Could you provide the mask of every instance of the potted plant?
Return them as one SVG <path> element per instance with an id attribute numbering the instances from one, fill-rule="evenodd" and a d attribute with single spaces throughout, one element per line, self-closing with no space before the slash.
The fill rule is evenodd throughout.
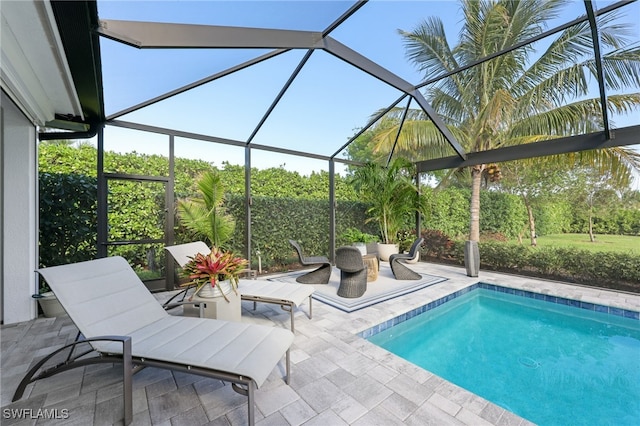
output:
<path id="1" fill-rule="evenodd" d="M 222 296 L 228 303 L 229 301 L 226 295 L 233 290 L 237 295 L 237 288 L 239 280 L 239 276 L 246 268 L 248 261 L 240 257 L 236 257 L 232 252 L 222 250 L 214 246 L 208 254 L 197 253 L 183 268 L 183 273 L 190 281 L 182 286 L 188 286 L 195 285 L 196 288 L 194 294 L 202 298 Z"/>
<path id="2" fill-rule="evenodd" d="M 397 158 L 392 161 L 386 167 L 375 163 L 368 163 L 356 170 L 351 181 L 355 188 L 366 202 L 372 206 L 366 211 L 369 215 L 367 222 L 374 221 L 379 225 L 382 242 L 378 246 L 378 254 L 382 260 L 388 260 L 390 255 L 399 251 L 397 240 L 398 233 L 412 217 L 414 213 L 424 211 L 425 202 L 419 195 L 417 187 L 412 178 L 412 164 L 403 158 Z"/>
<path id="3" fill-rule="evenodd" d="M 235 222 L 233 216 L 227 214 L 224 208 L 224 188 L 219 174 L 214 171 L 208 171 L 201 176 L 197 184 L 201 194 L 201 198 L 191 198 L 178 201 L 178 219 L 186 228 L 192 232 L 195 239 L 206 237 L 211 245 L 217 247 L 223 247 L 231 238 L 235 229 Z"/>
<path id="4" fill-rule="evenodd" d="M 66 312 L 54 294 L 44 280 L 40 277 L 41 281 L 38 294 L 33 294 L 32 297 L 37 300 L 42 311 L 45 317 L 55 317 L 66 314 Z"/>
<path id="5" fill-rule="evenodd" d="M 366 233 L 359 230 L 355 228 L 348 228 L 341 236 L 344 241 L 353 245 L 359 249 L 363 255 L 367 255 L 367 243 L 375 243 L 378 241 L 378 237 L 375 235 Z"/>

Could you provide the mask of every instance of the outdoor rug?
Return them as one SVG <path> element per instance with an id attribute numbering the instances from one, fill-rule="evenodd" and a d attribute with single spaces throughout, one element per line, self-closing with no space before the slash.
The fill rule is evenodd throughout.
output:
<path id="1" fill-rule="evenodd" d="M 396 280 L 393 275 L 388 263 L 381 262 L 377 281 L 367 282 L 367 291 L 359 298 L 344 298 L 337 295 L 340 279 L 340 270 L 334 267 L 328 284 L 314 284 L 315 292 L 311 295 L 315 299 L 346 312 L 352 312 L 429 286 L 446 280 L 446 278 L 422 273 L 417 271 L 423 278 L 416 280 Z M 276 281 L 301 285 L 312 285 L 310 284 L 300 284 L 295 281 L 297 277 L 310 271 L 308 270 L 269 278 L 270 281 Z"/>

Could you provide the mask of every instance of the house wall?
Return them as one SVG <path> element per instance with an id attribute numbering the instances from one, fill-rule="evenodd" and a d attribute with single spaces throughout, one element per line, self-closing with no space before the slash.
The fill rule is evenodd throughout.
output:
<path id="1" fill-rule="evenodd" d="M 22 113 L 7 95 L 2 91 L 0 106 L 1 110 L 0 131 L 0 219 L 1 233 L 0 256 L 0 272 L 2 308 L 0 312 L 4 325 L 34 319 L 37 314 L 37 305 L 31 295 L 37 292 L 36 276 L 37 254 L 38 205 L 37 200 L 37 157 L 36 128 Z"/>

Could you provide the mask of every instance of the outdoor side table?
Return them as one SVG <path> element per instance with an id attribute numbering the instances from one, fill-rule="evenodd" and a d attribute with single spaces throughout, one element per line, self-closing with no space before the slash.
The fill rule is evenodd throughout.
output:
<path id="1" fill-rule="evenodd" d="M 224 297 L 204 298 L 194 295 L 192 301 L 200 304 L 204 304 L 204 312 L 203 317 L 208 318 L 230 321 L 241 322 L 241 297 L 239 291 L 237 292 L 231 291 L 225 295 L 229 301 L 225 300 Z"/>
<path id="2" fill-rule="evenodd" d="M 377 257 L 375 254 L 362 255 L 364 264 L 367 266 L 367 282 L 372 282 L 377 280 L 379 271 L 378 268 L 379 267 Z"/>

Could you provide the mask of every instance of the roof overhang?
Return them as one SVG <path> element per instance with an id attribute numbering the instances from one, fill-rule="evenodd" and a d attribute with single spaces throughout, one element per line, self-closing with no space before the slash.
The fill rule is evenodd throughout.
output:
<path id="1" fill-rule="evenodd" d="M 83 117 L 82 111 L 53 12 L 49 2 L 35 1 L 22 1 L 18 2 L 4 2 L 1 9 L 2 67 L 1 77 L 2 87 L 35 124 L 42 125 L 55 119 L 55 115 L 59 114 Z"/>
<path id="2" fill-rule="evenodd" d="M 1 87 L 35 125 L 78 131 L 88 130 L 89 125 L 104 121 L 100 70 L 100 63 L 97 39 L 91 28 L 97 24 L 97 12 L 95 1 L 57 2 L 28 0 L 3 2 L 1 11 L 1 53 L 2 57 L 1 78 Z"/>

